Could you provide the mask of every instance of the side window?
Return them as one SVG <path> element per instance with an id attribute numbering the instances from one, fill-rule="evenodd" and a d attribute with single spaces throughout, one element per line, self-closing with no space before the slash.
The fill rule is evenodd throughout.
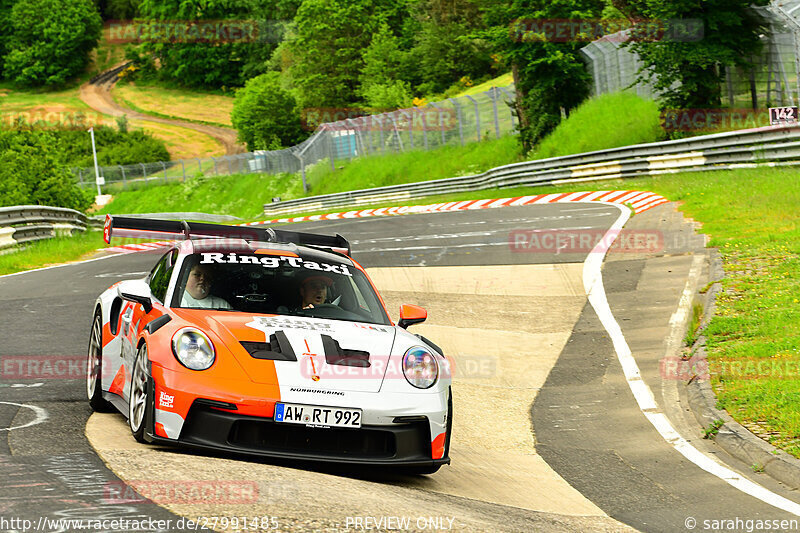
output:
<path id="1" fill-rule="evenodd" d="M 154 297 L 163 302 L 165 297 L 174 266 L 177 250 L 173 250 L 163 256 L 159 263 L 155 266 L 150 275 L 149 284 Z"/>

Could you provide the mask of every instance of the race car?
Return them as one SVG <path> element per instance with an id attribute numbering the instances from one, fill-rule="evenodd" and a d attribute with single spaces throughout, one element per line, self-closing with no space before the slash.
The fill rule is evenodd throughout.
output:
<path id="1" fill-rule="evenodd" d="M 87 393 L 91 407 L 98 411 L 119 410 L 126 418 L 136 441 L 174 444 L 282 458 L 385 466 L 396 465 L 412 473 L 433 473 L 449 461 L 452 415 L 450 364 L 439 348 L 424 337 L 410 333 L 407 328 L 428 318 L 424 308 L 403 304 L 397 325 L 391 321 L 384 303 L 363 268 L 350 257 L 350 245 L 345 238 L 253 226 L 228 226 L 107 216 L 103 237 L 173 238 L 174 242 L 145 278 L 118 282 L 100 295 L 94 308 L 87 361 Z"/>

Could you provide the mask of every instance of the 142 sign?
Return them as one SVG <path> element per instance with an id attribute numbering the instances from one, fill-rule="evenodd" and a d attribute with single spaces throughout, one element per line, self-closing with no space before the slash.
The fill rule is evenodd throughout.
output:
<path id="1" fill-rule="evenodd" d="M 776 108 L 769 108 L 770 121 L 770 125 L 793 124 L 798 122 L 798 107 L 778 107 Z"/>

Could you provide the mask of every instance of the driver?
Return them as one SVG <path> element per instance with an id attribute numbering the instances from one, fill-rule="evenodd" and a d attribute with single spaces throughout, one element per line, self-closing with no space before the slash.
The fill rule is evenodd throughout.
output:
<path id="1" fill-rule="evenodd" d="M 327 298 L 327 288 L 333 284 L 333 280 L 330 277 L 322 275 L 313 275 L 303 280 L 299 290 L 302 301 L 301 308 L 304 309 L 312 308 L 316 305 L 320 305 L 324 303 Z"/>
<path id="2" fill-rule="evenodd" d="M 231 309 L 230 304 L 222 298 L 210 295 L 210 289 L 213 278 L 213 273 L 210 266 L 198 263 L 191 267 L 182 299 L 181 303 L 181 307 L 198 308 Z"/>

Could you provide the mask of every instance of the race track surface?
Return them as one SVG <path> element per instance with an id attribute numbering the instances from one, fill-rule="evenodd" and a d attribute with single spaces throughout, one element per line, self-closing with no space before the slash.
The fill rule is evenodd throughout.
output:
<path id="1" fill-rule="evenodd" d="M 3 364 L 19 364 L 23 357 L 44 364 L 43 355 L 70 362 L 76 368 L 49 379 L 10 379 L 4 366 L 0 382 L 0 517 L 69 517 L 149 518 L 174 521 L 162 530 L 178 531 L 176 521 L 182 516 L 275 517 L 280 530 L 365 530 L 366 519 L 410 518 L 410 530 L 521 531 L 624 531 L 631 527 L 645 531 L 685 531 L 689 516 L 698 520 L 718 518 L 781 519 L 797 518 L 734 488 L 686 460 L 654 430 L 634 401 L 608 336 L 586 298 L 582 276 L 588 251 L 571 249 L 511 251 L 509 236 L 517 230 L 605 231 L 621 214 L 618 207 L 600 204 L 546 205 L 297 224 L 302 231 L 339 232 L 352 240 L 354 257 L 367 268 L 396 320 L 399 303 L 417 303 L 428 309 L 429 321 L 411 329 L 434 340 L 461 365 L 454 378 L 453 464 L 428 477 L 263 460 L 137 445 L 129 435 L 123 415 L 90 415 L 79 361 L 84 358 L 95 297 L 115 281 L 143 276 L 159 257 L 154 253 L 130 254 L 0 278 L 0 334 Z M 631 219 L 628 228 L 663 232 L 665 247 L 653 253 L 611 252 L 603 272 L 607 297 L 657 402 L 683 436 L 704 453 L 720 455 L 683 411 L 679 383 L 662 380 L 658 370 L 671 320 L 688 275 L 703 249 L 667 204 Z M 258 488 L 256 501 L 233 504 L 206 502 L 121 502 L 108 497 L 120 478 L 131 481 L 194 482 L 217 480 L 247 483 Z M 795 498 L 770 478 L 720 457 L 741 474 L 787 498 Z"/>

